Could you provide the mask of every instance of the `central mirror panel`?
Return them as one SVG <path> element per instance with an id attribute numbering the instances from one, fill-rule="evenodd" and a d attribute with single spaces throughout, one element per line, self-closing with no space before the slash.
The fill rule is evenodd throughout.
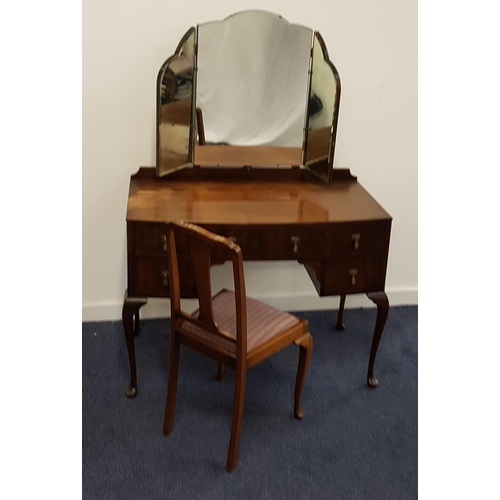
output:
<path id="1" fill-rule="evenodd" d="M 196 142 L 194 153 L 194 164 L 205 166 L 300 166 L 302 160 L 313 33 L 309 28 L 291 24 L 280 16 L 260 11 L 246 11 L 221 20 L 198 25 L 198 42 L 196 84 L 196 114 L 199 121 L 197 130 L 201 131 Z"/>

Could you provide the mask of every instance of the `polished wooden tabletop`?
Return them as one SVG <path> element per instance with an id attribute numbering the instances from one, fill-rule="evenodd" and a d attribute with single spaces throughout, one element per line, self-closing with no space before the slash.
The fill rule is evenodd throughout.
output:
<path id="1" fill-rule="evenodd" d="M 256 170 L 248 175 L 237 170 L 233 177 L 222 176 L 218 179 L 199 169 L 180 171 L 166 177 L 159 178 L 154 175 L 154 168 L 142 167 L 136 175 L 132 176 L 127 209 L 127 221 L 163 222 L 178 220 L 197 223 L 252 224 L 276 224 L 349 222 L 363 220 L 386 220 L 392 218 L 357 181 L 349 175 L 340 175 L 340 179 L 327 184 L 306 171 L 297 169 L 294 174 L 289 170 L 281 177 Z"/>

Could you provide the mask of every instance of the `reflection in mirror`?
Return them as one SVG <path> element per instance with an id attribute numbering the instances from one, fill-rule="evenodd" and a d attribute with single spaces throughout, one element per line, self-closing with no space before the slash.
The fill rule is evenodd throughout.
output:
<path id="1" fill-rule="evenodd" d="M 310 28 L 291 24 L 280 16 L 264 11 L 245 11 L 221 20 L 198 25 L 198 41 L 196 87 L 196 112 L 198 119 L 198 129 L 205 136 L 195 144 L 194 161 L 195 165 L 257 166 L 300 165 L 302 160 L 312 38 L 313 33 Z"/>
<path id="2" fill-rule="evenodd" d="M 158 74 L 157 85 L 157 175 L 162 176 L 183 167 L 191 161 L 190 135 L 191 131 L 191 110 L 193 94 L 194 57 L 195 37 L 195 29 L 191 28 L 184 36 L 176 49 L 175 54 L 162 65 Z"/>
<path id="3" fill-rule="evenodd" d="M 330 181 L 333 160 L 340 99 L 340 78 L 336 69 L 329 59 L 326 47 L 320 34 L 315 32 L 313 48 L 313 59 L 308 111 L 308 125 L 304 164 L 312 171 L 326 182 Z"/>

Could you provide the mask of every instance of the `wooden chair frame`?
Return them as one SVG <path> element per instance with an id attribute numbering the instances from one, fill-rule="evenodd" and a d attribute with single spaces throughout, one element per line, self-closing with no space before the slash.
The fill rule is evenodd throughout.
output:
<path id="1" fill-rule="evenodd" d="M 226 470 L 230 473 L 236 466 L 242 422 L 247 370 L 289 344 L 293 343 L 299 346 L 299 360 L 294 393 L 294 416 L 300 420 L 304 415 L 300 407 L 300 397 L 312 350 L 312 338 L 308 330 L 308 322 L 283 313 L 297 321 L 294 325 L 276 333 L 250 350 L 247 349 L 247 301 L 245 285 L 242 253 L 240 247 L 228 239 L 191 224 L 181 222 L 168 224 L 167 247 L 171 311 L 170 326 L 170 347 L 166 407 L 163 428 L 164 435 L 170 434 L 173 426 L 178 376 L 180 347 L 181 343 L 219 362 L 218 380 L 223 377 L 223 367 L 227 366 L 235 370 L 235 389 L 231 431 Z M 235 311 L 236 317 L 236 337 L 218 327 L 214 314 L 210 275 L 211 252 L 213 248 L 222 249 L 233 266 Z M 189 314 L 181 310 L 179 269 L 177 255 L 176 236 L 184 239 L 189 244 L 197 285 L 199 308 L 197 314 Z"/>

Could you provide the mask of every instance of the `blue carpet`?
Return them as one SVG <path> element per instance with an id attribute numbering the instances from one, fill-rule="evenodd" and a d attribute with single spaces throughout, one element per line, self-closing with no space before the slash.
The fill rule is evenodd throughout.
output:
<path id="1" fill-rule="evenodd" d="M 248 374 L 244 416 L 237 468 L 230 474 L 224 472 L 230 429 L 234 374 L 230 369 L 222 382 L 215 381 L 216 363 L 182 346 L 174 431 L 167 438 L 162 435 L 168 360 L 168 320 L 143 320 L 141 334 L 136 339 L 138 394 L 133 400 L 123 395 L 128 382 L 128 360 L 120 322 L 83 323 L 83 400 L 82 459 L 83 500 L 170 499 L 324 499 L 349 499 L 390 500 L 417 499 L 418 406 L 417 381 L 417 351 L 418 307 L 391 307 L 374 370 L 381 384 L 374 390 L 367 387 L 365 381 L 369 351 L 376 315 L 376 309 L 347 309 L 344 316 L 345 332 L 334 331 L 335 312 L 317 311 L 296 313 L 309 321 L 314 341 L 313 353 L 302 395 L 303 421 L 293 419 L 293 393 L 299 348 L 290 346 L 252 369 Z"/>

